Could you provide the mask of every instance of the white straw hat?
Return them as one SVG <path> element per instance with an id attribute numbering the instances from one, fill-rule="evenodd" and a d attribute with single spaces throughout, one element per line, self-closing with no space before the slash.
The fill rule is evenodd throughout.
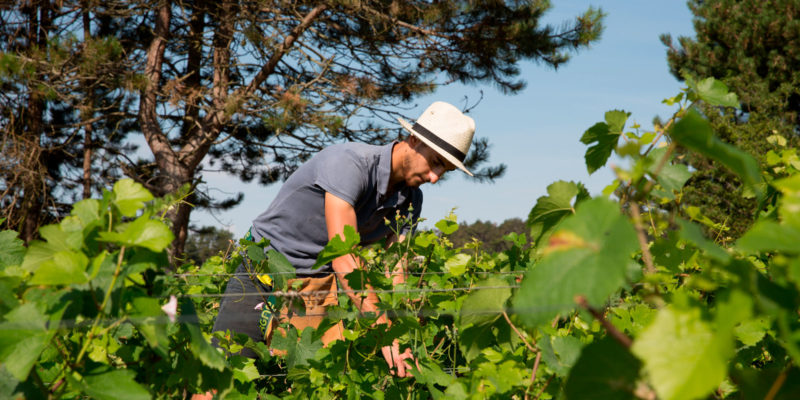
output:
<path id="1" fill-rule="evenodd" d="M 470 147 L 475 129 L 475 124 L 473 119 L 463 114 L 457 107 L 444 102 L 438 101 L 433 103 L 424 111 L 415 124 L 411 124 L 401 118 L 397 118 L 403 127 L 454 165 L 471 176 L 474 175 L 462 164 Z"/>

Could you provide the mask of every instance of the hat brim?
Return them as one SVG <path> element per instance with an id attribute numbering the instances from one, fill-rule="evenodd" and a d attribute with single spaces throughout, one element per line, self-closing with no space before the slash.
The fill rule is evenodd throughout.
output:
<path id="1" fill-rule="evenodd" d="M 401 118 L 397 118 L 402 127 L 417 138 L 439 154 L 452 164 L 470 176 L 474 176 L 473 173 L 468 170 L 461 161 L 449 153 L 445 151 L 440 147 L 432 142 L 428 139 L 414 131 L 413 126 L 409 123 Z"/>

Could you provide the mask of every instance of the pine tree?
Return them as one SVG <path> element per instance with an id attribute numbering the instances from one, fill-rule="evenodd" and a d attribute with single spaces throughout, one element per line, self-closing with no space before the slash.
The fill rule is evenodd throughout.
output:
<path id="1" fill-rule="evenodd" d="M 699 78 L 713 77 L 722 81 L 740 98 L 741 110 L 722 109 L 701 105 L 702 110 L 711 122 L 718 136 L 755 156 L 764 164 L 766 153 L 773 148 L 766 138 L 773 135 L 782 135 L 792 147 L 800 144 L 800 30 L 800 0 L 693 0 L 688 3 L 694 15 L 695 38 L 681 37 L 676 45 L 668 34 L 661 37 L 668 48 L 668 60 L 672 73 L 681 80 L 686 73 Z M 685 188 L 683 200 L 687 204 L 699 206 L 705 215 L 719 223 L 725 223 L 730 229 L 725 235 L 731 238 L 737 238 L 755 220 L 757 205 L 755 200 L 746 196 L 739 181 L 733 174 L 705 158 L 687 154 L 686 160 L 697 171 Z"/>
<path id="2" fill-rule="evenodd" d="M 76 10 L 89 3 L 91 15 L 102 22 L 93 28 L 94 40 L 106 40 L 120 44 L 124 56 L 117 64 L 122 70 L 115 74 L 95 74 L 84 82 L 99 85 L 117 78 L 126 98 L 118 103 L 121 127 L 134 129 L 143 136 L 153 158 L 136 161 L 123 151 L 115 153 L 119 168 L 159 196 L 173 193 L 186 186 L 194 189 L 187 202 L 209 207 L 230 206 L 237 198 L 219 201 L 204 192 L 200 172 L 206 164 L 233 174 L 245 181 L 257 179 L 265 185 L 284 178 L 317 151 L 330 144 L 347 140 L 379 144 L 395 140 L 400 133 L 395 120 L 416 98 L 450 82 L 494 84 L 509 94 L 525 87 L 519 76 L 519 63 L 527 60 L 558 67 L 568 60 L 570 54 L 600 37 L 602 13 L 594 8 L 559 29 L 539 23 L 551 4 L 545 0 L 500 2 L 361 0 L 292 1 L 120 0 L 97 3 L 64 0 L 52 7 L 54 31 L 83 38 Z M 504 165 L 487 166 L 489 141 L 477 137 L 466 163 L 477 171 L 478 179 L 494 179 L 503 174 Z M 169 215 L 176 238 L 173 253 L 182 254 L 192 206 L 184 203 Z M 79 88 L 62 88 L 49 82 L 56 78 L 46 74 L 35 80 L 3 80 L 23 91 L 43 83 L 60 93 L 82 93 Z M 102 135 L 81 129 L 78 136 L 87 147 L 98 148 Z M 67 108 L 83 127 L 90 116 L 77 112 L 77 104 L 70 102 Z M 11 48 L 2 48 L 5 56 L 19 60 L 25 58 Z M 22 16 L 24 5 L 18 5 L 5 14 Z M 23 104 L 13 104 L 8 113 L 25 108 Z M 30 131 L 43 135 L 39 128 Z"/>

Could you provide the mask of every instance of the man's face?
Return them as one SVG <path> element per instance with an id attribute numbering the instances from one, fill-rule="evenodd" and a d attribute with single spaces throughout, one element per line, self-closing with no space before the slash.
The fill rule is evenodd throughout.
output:
<path id="1" fill-rule="evenodd" d="M 409 143 L 413 148 L 404 162 L 405 177 L 406 185 L 413 187 L 419 186 L 425 183 L 436 183 L 446 172 L 454 170 L 455 166 L 417 138 L 412 136 Z"/>

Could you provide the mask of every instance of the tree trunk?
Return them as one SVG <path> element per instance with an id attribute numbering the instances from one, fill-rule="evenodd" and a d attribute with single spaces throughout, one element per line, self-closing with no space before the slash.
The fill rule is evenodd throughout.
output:
<path id="1" fill-rule="evenodd" d="M 92 161 L 92 143 L 93 127 L 91 122 L 84 123 L 83 183 L 83 199 L 91 198 L 92 176 L 91 171 Z M 83 121 L 87 121 L 91 120 L 92 112 L 94 109 L 94 93 L 91 89 L 94 82 L 89 81 L 86 86 L 89 90 L 87 93 L 87 103 L 86 107 L 81 113 L 81 117 Z M 84 3 L 82 15 L 84 42 L 88 41 L 91 36 L 91 23 L 88 5 Z"/>

